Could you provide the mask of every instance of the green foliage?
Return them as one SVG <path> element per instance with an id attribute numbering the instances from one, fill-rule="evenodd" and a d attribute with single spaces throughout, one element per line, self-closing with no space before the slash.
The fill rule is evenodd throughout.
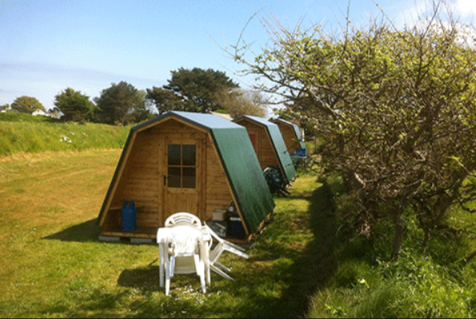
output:
<path id="1" fill-rule="evenodd" d="M 45 108 L 44 107 L 35 97 L 26 96 L 22 96 L 17 98 L 16 98 L 12 104 L 11 105 L 11 109 L 23 113 L 27 113 L 31 114 L 36 111 L 39 110 L 46 112 Z"/>
<path id="2" fill-rule="evenodd" d="M 152 87 L 152 89 L 147 89 L 147 98 L 153 101 L 159 113 L 159 115 L 167 112 L 173 110 L 182 111 L 186 111 L 187 109 L 184 104 L 177 95 L 173 92 L 162 88 Z"/>
<path id="3" fill-rule="evenodd" d="M 144 121 L 149 120 L 157 116 L 156 112 L 155 114 L 156 109 L 154 104 L 147 98 L 147 92 L 144 90 L 138 90 L 137 94 L 139 98 L 142 102 L 144 107 L 140 107 L 135 109 L 131 112 L 130 117 L 132 119 L 133 123 L 139 123 Z"/>
<path id="4" fill-rule="evenodd" d="M 0 105 L 0 111 L 7 111 L 11 109 L 10 105 L 8 104 L 3 104 L 5 105 Z"/>
<path id="5" fill-rule="evenodd" d="M 99 109 L 90 101 L 88 96 L 83 94 L 82 95 L 80 91 L 76 91 L 71 88 L 67 88 L 59 94 L 55 96 L 55 100 L 54 104 L 58 110 L 62 112 L 64 121 L 73 121 L 78 122 L 86 120 L 90 121 L 94 120 L 94 112 Z"/>
<path id="6" fill-rule="evenodd" d="M 171 71 L 171 78 L 168 83 L 161 88 L 154 87 L 151 89 L 147 89 L 147 98 L 153 100 L 160 115 L 161 114 L 171 110 L 196 112 L 200 112 L 204 113 L 224 108 L 217 99 L 217 94 L 220 94 L 223 90 L 237 88 L 238 84 L 235 83 L 223 72 L 210 69 L 205 70 L 198 68 L 188 69 L 180 68 L 176 71 Z"/>
<path id="7" fill-rule="evenodd" d="M 0 118 L 0 156 L 4 156 L 22 152 L 33 153 L 45 151 L 62 151 L 75 150 L 119 148 L 123 147 L 131 127 L 116 127 L 100 124 L 88 124 L 79 125 L 75 123 L 58 123 L 57 120 L 45 117 L 33 116 L 25 114 L 19 114 L 1 113 Z"/>
<path id="8" fill-rule="evenodd" d="M 42 122 L 57 123 L 61 122 L 58 119 L 50 117 L 44 116 L 38 115 L 40 116 L 34 116 L 30 114 L 24 113 L 10 112 L 6 112 L 4 113 L 0 113 L 0 122 Z"/>
<path id="9" fill-rule="evenodd" d="M 407 213 L 404 217 L 407 227 L 406 240 L 398 261 L 392 262 L 388 253 L 388 227 L 381 224 L 374 230 L 375 238 L 369 241 L 345 231 L 347 221 L 339 219 L 335 257 L 338 261 L 338 267 L 332 275 L 327 286 L 313 296 L 313 305 L 307 317 L 389 318 L 414 318 L 429 317 L 433 318 L 474 317 L 476 300 L 475 287 L 475 278 L 476 264 L 468 259 L 476 246 L 474 239 L 465 237 L 449 239 L 447 229 L 435 231 L 433 239 L 436 243 L 429 247 L 427 254 L 422 254 L 420 249 L 423 233 L 414 215 Z M 453 226 L 458 223 L 462 226 L 474 228 L 475 217 L 465 214 L 461 211 L 453 211 L 448 227 Z M 466 221 L 457 220 L 455 216 L 466 216 Z M 349 208 L 343 206 L 336 209 L 343 210 Z M 346 216 L 337 212 L 336 216 Z"/>
<path id="10" fill-rule="evenodd" d="M 141 118 L 146 117 L 144 95 L 143 93 L 139 91 L 132 85 L 122 80 L 119 84 L 112 83 L 110 88 L 102 90 L 100 96 L 94 99 L 95 102 L 99 109 L 97 115 L 100 123 L 114 124 L 119 123 L 123 125 L 134 123 L 138 116 Z"/>
<path id="11" fill-rule="evenodd" d="M 219 109 L 215 111 L 216 113 L 225 114 L 229 114 L 229 111 L 228 111 L 224 109 Z"/>
<path id="12" fill-rule="evenodd" d="M 475 50 L 471 38 L 470 28 L 463 27 L 453 19 L 444 20 L 441 11 L 444 1 L 437 1 L 430 17 L 421 17 L 418 26 L 408 25 L 398 29 L 377 19 L 367 27 L 357 28 L 350 22 L 340 35 L 327 33 L 323 27 L 318 25 L 312 29 L 303 31 L 299 27 L 293 30 L 271 29 L 275 41 L 252 61 L 244 60 L 245 47 L 237 49 L 236 60 L 249 66 L 249 72 L 266 78 L 270 84 L 259 86 L 267 92 L 280 95 L 287 104 L 289 113 L 309 124 L 324 141 L 319 151 L 327 172 L 339 172 L 356 207 L 350 219 L 354 220 L 355 229 L 365 235 L 372 235 L 372 228 L 382 221 L 393 221 L 395 233 L 393 240 L 392 254 L 396 259 L 402 246 L 405 229 L 403 214 L 412 212 L 417 218 L 418 224 L 424 231 L 423 250 L 427 249 L 433 230 L 441 226 L 450 207 L 460 205 L 470 211 L 466 204 L 476 199 L 476 183 L 463 184 L 476 169 L 476 94 Z"/>
<path id="13" fill-rule="evenodd" d="M 267 114 L 267 106 L 268 102 L 260 92 L 256 91 L 252 91 L 240 89 L 225 89 L 216 94 L 217 103 L 227 111 L 234 119 L 243 115 L 249 115 L 261 117 L 265 117 Z"/>

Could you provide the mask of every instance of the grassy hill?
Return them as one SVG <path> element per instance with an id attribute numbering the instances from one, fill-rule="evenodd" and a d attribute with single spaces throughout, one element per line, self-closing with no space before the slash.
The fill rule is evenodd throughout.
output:
<path id="1" fill-rule="evenodd" d="M 100 124 L 91 124 L 93 123 L 80 124 L 71 122 L 63 123 L 51 118 L 11 112 L 0 113 L 0 156 L 4 156 L 22 152 L 33 153 L 43 151 L 60 151 L 94 149 L 101 149 L 120 148 L 124 146 L 130 127 L 122 127 Z"/>

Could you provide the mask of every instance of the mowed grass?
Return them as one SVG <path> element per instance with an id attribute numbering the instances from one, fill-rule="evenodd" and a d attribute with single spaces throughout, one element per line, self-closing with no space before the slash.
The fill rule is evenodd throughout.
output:
<path id="1" fill-rule="evenodd" d="M 305 317 L 311 306 L 310 298 L 324 285 L 336 267 L 332 259 L 334 222 L 327 188 L 319 184 L 314 176 L 302 175 L 295 183 L 290 198 L 275 198 L 277 207 L 265 229 L 248 251 L 251 258 L 247 260 L 225 252 L 220 260 L 232 269 L 231 274 L 235 280 L 227 281 L 212 272 L 212 283 L 205 295 L 201 291 L 198 277 L 193 275 L 176 275 L 171 282 L 171 294 L 164 296 L 164 289 L 159 287 L 158 248 L 154 245 L 137 245 L 125 243 L 107 243 L 98 241 L 99 227 L 95 224 L 97 216 L 122 150 L 112 150 L 87 150 L 79 152 L 47 152 L 0 157 L 0 281 L 0 317 L 267 317 Z"/>

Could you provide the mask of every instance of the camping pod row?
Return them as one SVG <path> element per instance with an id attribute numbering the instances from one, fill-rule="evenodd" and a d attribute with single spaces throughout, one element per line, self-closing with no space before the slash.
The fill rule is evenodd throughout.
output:
<path id="1" fill-rule="evenodd" d="M 244 229 L 244 240 L 248 239 L 261 228 L 265 220 L 273 210 L 275 205 L 247 132 L 245 128 L 222 118 L 209 114 L 181 112 L 170 112 L 131 128 L 130 132 L 108 190 L 97 220 L 101 228 L 101 236 L 155 238 L 158 228 L 163 227 L 166 219 L 171 215 L 178 212 L 188 212 L 197 216 L 204 222 L 210 219 L 214 211 L 227 208 L 233 201 Z M 136 229 L 132 231 L 122 231 L 121 226 L 121 214 L 122 204 L 127 201 L 134 201 L 136 209 Z"/>

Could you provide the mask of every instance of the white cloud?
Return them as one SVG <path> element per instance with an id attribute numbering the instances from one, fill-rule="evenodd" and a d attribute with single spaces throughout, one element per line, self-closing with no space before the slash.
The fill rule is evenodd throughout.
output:
<path id="1" fill-rule="evenodd" d="M 476 15 L 476 1 L 474 0 L 456 0 L 456 2 L 451 5 L 452 8 L 456 14 L 462 17 L 472 17 Z"/>
<path id="2" fill-rule="evenodd" d="M 402 27 L 404 25 L 413 25 L 417 24 L 418 18 L 419 17 L 424 15 L 428 12 L 431 7 L 431 3 L 426 0 L 418 0 L 420 1 L 415 0 L 412 5 L 407 6 L 407 8 L 401 11 L 398 15 L 395 22 L 398 27 Z"/>
<path id="3" fill-rule="evenodd" d="M 436 0 L 413 0 L 409 6 L 406 2 L 407 7 L 399 12 L 395 21 L 396 27 L 403 27 L 404 25 L 411 26 L 415 25 L 426 24 L 426 20 L 432 16 L 434 8 L 433 5 L 439 2 Z M 444 19 L 448 17 L 447 13 L 452 13 L 453 17 L 462 24 L 464 24 L 473 21 L 476 16 L 476 0 L 446 0 L 446 3 L 441 3 L 439 8 L 440 16 Z"/>

